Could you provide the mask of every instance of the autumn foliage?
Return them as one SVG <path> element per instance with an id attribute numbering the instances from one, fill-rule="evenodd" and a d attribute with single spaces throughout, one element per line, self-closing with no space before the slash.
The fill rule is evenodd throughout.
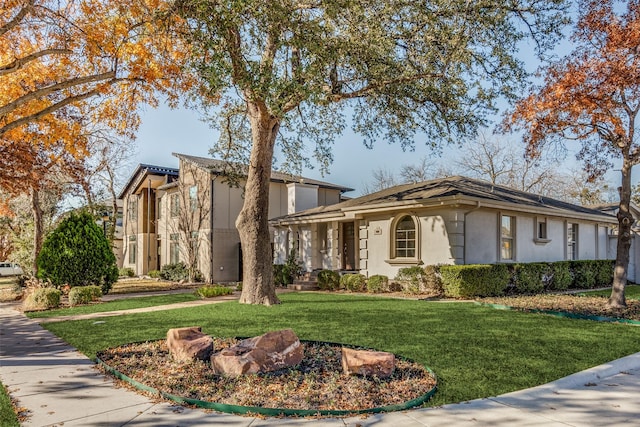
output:
<path id="1" fill-rule="evenodd" d="M 190 84 L 189 74 L 184 72 L 182 65 L 185 50 L 178 39 L 170 38 L 156 20 L 163 10 L 159 0 L 72 0 L 60 2 L 53 0 L 8 0 L 0 10 L 0 186 L 6 193 L 23 193 L 42 178 L 34 169 L 43 156 L 54 162 L 65 162 L 72 158 L 79 162 L 88 155 L 87 144 L 96 128 L 108 128 L 122 135 L 132 136 L 139 124 L 138 105 L 144 103 L 156 105 L 158 92 L 166 94 L 170 102 L 176 102 L 178 94 Z"/>
<path id="2" fill-rule="evenodd" d="M 572 37 L 575 48 L 571 54 L 542 71 L 545 82 L 517 104 L 514 112 L 505 121 L 506 129 L 522 129 L 529 154 L 535 157 L 543 145 L 550 143 L 565 143 L 574 139 L 582 144 L 578 155 L 592 179 L 613 168 L 613 160 L 621 161 L 621 176 L 617 258 L 612 297 L 610 303 L 614 306 L 625 306 L 624 288 L 629 260 L 630 236 L 633 219 L 629 211 L 631 191 L 631 168 L 640 162 L 640 148 L 636 134 L 636 121 L 640 108 L 640 1 L 618 2 L 611 0 L 581 0 L 580 5 L 581 15 Z"/>

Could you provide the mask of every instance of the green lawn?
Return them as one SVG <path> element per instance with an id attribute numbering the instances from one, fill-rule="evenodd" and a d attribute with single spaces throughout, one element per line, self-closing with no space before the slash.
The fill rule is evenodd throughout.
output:
<path id="1" fill-rule="evenodd" d="M 20 425 L 11 403 L 11 400 L 3 384 L 0 382 L 0 426 L 5 427 L 17 427 Z"/>
<path id="2" fill-rule="evenodd" d="M 627 285 L 625 288 L 625 297 L 628 299 L 640 299 L 640 285 Z M 611 288 L 606 290 L 592 291 L 587 291 L 579 293 L 578 295 L 583 296 L 598 296 L 609 297 L 611 294 Z"/>
<path id="3" fill-rule="evenodd" d="M 497 310 L 468 303 L 444 303 L 345 295 L 291 293 L 281 295 L 283 304 L 271 307 L 242 305 L 232 302 L 166 311 L 125 315 L 102 319 L 104 323 L 88 320 L 51 323 L 42 325 L 92 358 L 98 350 L 124 343 L 165 338 L 168 328 L 192 326 L 202 326 L 204 332 L 216 336 L 251 336 L 282 328 L 293 328 L 301 339 L 348 343 L 388 351 L 414 359 L 432 368 L 439 377 L 439 390 L 429 404 L 437 405 L 496 395 L 545 383 L 596 365 L 640 351 L 640 328 L 625 325 L 566 319 L 536 314 Z"/>
<path id="4" fill-rule="evenodd" d="M 130 298 L 121 300 L 108 301 L 103 303 L 86 305 L 68 308 L 44 311 L 25 312 L 25 316 L 32 318 L 45 318 L 61 316 L 75 315 L 124 310 L 156 306 L 197 300 L 201 299 L 192 293 L 186 293 L 184 294 L 173 294 L 143 297 Z"/>

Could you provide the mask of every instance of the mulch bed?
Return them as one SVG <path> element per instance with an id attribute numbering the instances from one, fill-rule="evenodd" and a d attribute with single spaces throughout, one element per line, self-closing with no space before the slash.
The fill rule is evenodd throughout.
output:
<path id="1" fill-rule="evenodd" d="M 601 297 L 593 297 L 569 295 L 535 295 L 531 296 L 524 296 L 484 298 L 479 300 L 481 302 L 504 305 L 523 310 L 543 310 L 572 313 L 590 316 L 602 316 L 616 318 L 635 320 L 640 321 L 640 300 L 627 300 L 627 307 L 622 309 L 615 309 L 607 306 L 607 298 Z"/>
<path id="2" fill-rule="evenodd" d="M 248 375 L 232 378 L 213 374 L 208 362 L 199 361 L 176 363 L 170 355 L 165 340 L 131 344 L 106 350 L 98 354 L 99 358 L 112 368 L 143 384 L 174 395 L 203 401 L 243 406 L 312 410 L 344 410 L 353 411 L 400 404 L 420 397 L 429 392 L 436 384 L 436 380 L 426 368 L 414 362 L 396 358 L 396 368 L 393 376 L 385 380 L 374 377 L 348 376 L 342 374 L 340 346 L 323 343 L 304 343 L 305 358 L 298 366 L 269 373 Z M 234 345 L 238 340 L 214 338 L 215 351 Z"/>

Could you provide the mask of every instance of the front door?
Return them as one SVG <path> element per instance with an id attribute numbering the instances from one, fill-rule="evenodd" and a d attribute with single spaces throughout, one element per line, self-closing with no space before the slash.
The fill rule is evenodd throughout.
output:
<path id="1" fill-rule="evenodd" d="M 343 223 L 342 226 L 343 228 L 342 233 L 343 239 L 342 243 L 343 247 L 342 254 L 342 266 L 344 270 L 355 270 L 356 267 L 355 262 L 355 225 L 352 221 L 348 223 Z"/>

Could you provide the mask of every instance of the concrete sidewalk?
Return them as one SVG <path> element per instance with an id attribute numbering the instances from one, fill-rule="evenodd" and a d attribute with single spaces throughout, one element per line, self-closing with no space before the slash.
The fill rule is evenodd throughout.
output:
<path id="1" fill-rule="evenodd" d="M 116 388 L 114 381 L 98 372 L 90 360 L 8 304 L 0 304 L 0 379 L 20 405 L 29 409 L 30 416 L 23 426 L 190 426 L 213 425 L 257 427 L 262 426 L 329 426 L 333 427 L 356 426 L 417 426 L 623 426 L 640 425 L 640 353 L 635 354 L 564 378 L 545 385 L 496 397 L 440 407 L 341 419 L 262 419 L 207 412 L 200 409 L 191 409 L 152 399 L 124 388 Z"/>

